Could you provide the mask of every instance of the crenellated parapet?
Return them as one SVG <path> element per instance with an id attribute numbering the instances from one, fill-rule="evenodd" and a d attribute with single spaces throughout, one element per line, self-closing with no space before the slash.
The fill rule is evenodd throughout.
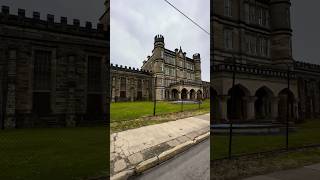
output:
<path id="1" fill-rule="evenodd" d="M 107 31 L 104 30 L 103 24 L 99 23 L 97 24 L 96 28 L 93 28 L 92 22 L 86 22 L 84 26 L 80 26 L 80 19 L 73 19 L 73 24 L 68 24 L 68 17 L 60 17 L 60 19 L 57 23 L 55 20 L 55 16 L 51 14 L 47 14 L 46 20 L 40 19 L 40 13 L 35 11 L 33 12 L 32 17 L 26 17 L 26 9 L 18 9 L 18 14 L 10 14 L 10 8 L 7 6 L 2 6 L 0 14 L 0 24 L 12 25 L 21 27 L 41 30 L 61 33 L 75 35 L 97 38 L 107 38 Z"/>
<path id="2" fill-rule="evenodd" d="M 124 66 L 116 64 L 115 65 L 111 63 L 110 68 L 112 70 L 126 71 L 127 72 L 137 73 L 141 74 L 152 75 L 152 71 L 150 71 L 142 69 L 132 67 Z"/>
<path id="3" fill-rule="evenodd" d="M 286 70 L 282 69 L 278 69 L 270 67 L 262 67 L 251 65 L 236 63 L 237 64 L 228 63 L 225 63 L 221 64 L 217 64 L 213 66 L 213 71 L 216 72 L 231 72 L 235 71 L 237 73 L 242 73 L 247 74 L 264 76 L 271 77 L 276 77 L 281 79 L 286 78 L 288 77 L 288 73 Z M 294 72 L 290 72 L 290 77 L 292 78 L 296 78 L 296 74 Z"/>
<path id="4" fill-rule="evenodd" d="M 319 64 L 315 64 L 298 61 L 295 61 L 294 65 L 295 69 L 300 69 L 308 71 L 313 70 L 311 71 L 316 71 L 320 72 L 320 66 Z"/>

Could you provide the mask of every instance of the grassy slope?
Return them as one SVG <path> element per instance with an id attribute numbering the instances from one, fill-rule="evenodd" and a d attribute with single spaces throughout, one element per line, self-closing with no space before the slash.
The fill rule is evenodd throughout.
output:
<path id="1" fill-rule="evenodd" d="M 285 148 L 286 139 L 284 134 L 280 135 L 261 135 L 257 136 L 253 135 L 249 136 L 241 135 L 235 135 L 233 139 L 233 146 L 232 151 L 233 155 L 236 155 L 249 153 L 253 153 L 278 149 Z M 320 120 L 310 120 L 305 123 L 297 125 L 297 131 L 289 134 L 289 147 L 297 147 L 307 145 L 316 144 L 320 144 Z M 225 135 L 211 135 L 211 159 L 217 159 L 227 157 L 228 151 L 229 137 Z"/>
<path id="2" fill-rule="evenodd" d="M 61 180 L 66 179 L 77 179 L 96 176 L 107 175 L 109 168 L 108 157 L 109 153 L 108 134 L 109 132 L 106 127 L 93 127 L 89 128 L 65 128 L 43 129 L 33 129 L 11 130 L 0 131 L 0 165 L 1 169 L 0 174 L 0 179 L 57 179 Z"/>
<path id="3" fill-rule="evenodd" d="M 246 177 L 254 176 L 259 175 L 271 173 L 277 171 L 297 168 L 317 163 L 320 163 L 320 148 L 312 148 L 310 149 L 303 149 L 295 151 L 272 154 L 264 156 L 258 156 L 242 157 L 238 159 L 218 161 L 212 161 L 210 168 L 210 175 L 211 179 L 216 179 L 233 180 L 242 179 Z"/>
<path id="4" fill-rule="evenodd" d="M 110 110 L 111 114 L 111 122 L 136 119 L 145 116 L 151 116 L 153 115 L 154 103 L 150 101 L 146 101 L 148 102 L 124 102 L 112 103 L 111 106 Z M 180 112 L 181 110 L 181 104 L 173 104 L 169 102 L 157 102 L 156 107 L 156 115 L 175 112 Z M 198 109 L 198 104 L 184 104 L 183 107 L 184 111 L 195 110 L 193 109 Z M 207 100 L 203 102 L 200 107 L 203 109 L 208 109 L 208 111 L 210 107 L 209 100 Z"/>
<path id="5" fill-rule="evenodd" d="M 157 102 L 156 111 L 156 116 L 153 116 L 153 102 L 131 102 L 111 103 L 111 123 L 110 127 L 112 133 L 140 127 L 150 125 L 162 123 L 174 120 L 188 117 L 202 114 L 209 113 L 210 109 L 210 101 L 206 99 L 200 106 L 200 110 L 198 104 L 184 104 L 183 107 L 184 111 L 181 113 L 181 104 L 172 104 L 168 102 Z"/>

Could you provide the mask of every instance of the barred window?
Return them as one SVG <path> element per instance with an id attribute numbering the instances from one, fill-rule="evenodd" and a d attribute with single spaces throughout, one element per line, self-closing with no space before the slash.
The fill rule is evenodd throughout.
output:
<path id="1" fill-rule="evenodd" d="M 225 49 L 232 49 L 233 47 L 233 31 L 230 29 L 225 29 L 224 32 L 224 43 Z"/>
<path id="2" fill-rule="evenodd" d="M 39 115 L 40 116 L 44 116 L 48 115 L 51 111 L 51 68 L 52 54 L 50 51 L 36 50 L 34 53 L 34 57 L 33 84 L 34 89 L 33 96 L 33 112 Z"/>
<path id="3" fill-rule="evenodd" d="M 121 91 L 125 91 L 126 89 L 126 78 L 125 77 L 121 77 L 120 82 L 120 89 Z"/>
<path id="4" fill-rule="evenodd" d="M 101 89 L 101 57 L 91 56 L 89 56 L 88 59 L 88 90 L 91 91 L 100 91 Z"/>
<path id="5" fill-rule="evenodd" d="M 52 54 L 50 51 L 36 50 L 34 56 L 34 75 L 33 73 L 34 90 L 46 90 L 50 91 L 51 89 L 51 60 L 52 62 L 51 56 L 52 58 Z"/>
<path id="6" fill-rule="evenodd" d="M 232 15 L 232 0 L 226 0 L 224 1 L 224 5 L 225 11 L 224 9 L 225 16 L 227 16 L 231 17 Z"/>
<path id="7" fill-rule="evenodd" d="M 121 77 L 120 80 L 120 97 L 122 98 L 126 98 L 126 78 L 125 77 Z"/>
<path id="8" fill-rule="evenodd" d="M 137 83 L 138 85 L 137 84 L 139 90 L 140 89 L 142 88 L 142 80 L 140 78 Z"/>

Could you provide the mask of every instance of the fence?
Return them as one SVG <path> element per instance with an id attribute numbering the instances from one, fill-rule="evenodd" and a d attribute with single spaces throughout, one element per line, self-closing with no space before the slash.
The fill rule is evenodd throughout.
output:
<path id="1" fill-rule="evenodd" d="M 238 124 L 223 124 L 226 126 L 218 125 L 212 125 L 211 148 L 211 159 L 213 160 L 218 159 L 231 158 L 235 156 L 250 155 L 250 154 L 265 153 L 273 151 L 277 151 L 316 146 L 320 146 L 320 119 L 310 119 L 303 122 L 288 125 L 284 124 L 254 124 L 250 123 Z"/>
<path id="2" fill-rule="evenodd" d="M 230 158 L 238 156 L 263 153 L 300 148 L 309 147 L 320 146 L 320 119 L 312 118 L 302 120 L 297 119 L 296 111 L 298 110 L 295 106 L 292 93 L 290 92 L 291 79 L 296 78 L 296 74 L 289 69 L 289 66 L 287 71 L 283 70 L 267 69 L 252 67 L 246 65 L 236 64 L 234 60 L 233 63 L 216 65 L 214 68 L 215 72 L 228 72 L 232 73 L 233 81 L 232 87 L 229 95 L 231 96 L 228 108 L 229 113 L 228 116 L 229 121 L 220 122 L 213 120 L 211 126 L 211 160 Z M 273 117 L 272 113 L 271 103 L 264 106 L 260 106 L 261 101 L 255 101 L 253 108 L 256 113 L 254 121 L 244 121 L 238 116 L 242 116 L 241 111 L 242 106 L 240 102 L 241 100 L 241 94 L 237 93 L 235 82 L 236 78 L 236 73 L 249 73 L 259 75 L 275 76 L 287 80 L 287 88 L 279 93 L 279 97 L 282 96 L 277 107 L 279 111 L 277 120 Z M 216 109 L 213 107 L 212 117 L 214 115 Z M 256 95 L 259 99 L 259 93 L 257 90 Z M 266 116 L 266 112 L 270 112 L 269 116 Z M 267 97 L 265 101 L 269 101 Z"/>

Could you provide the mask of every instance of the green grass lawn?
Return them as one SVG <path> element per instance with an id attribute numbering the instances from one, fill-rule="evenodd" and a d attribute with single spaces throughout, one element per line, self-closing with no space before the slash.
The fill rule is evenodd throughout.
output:
<path id="1" fill-rule="evenodd" d="M 111 123 L 119 121 L 136 119 L 145 116 L 151 116 L 153 115 L 154 103 L 150 101 L 146 101 L 142 102 L 122 102 L 112 103 L 111 106 L 110 110 L 111 114 Z M 168 113 L 179 112 L 181 111 L 181 104 L 173 104 L 169 102 L 160 101 L 156 103 L 156 115 L 164 114 Z M 184 104 L 183 106 L 183 110 L 186 111 L 194 110 L 198 109 L 198 104 Z M 201 109 L 207 109 L 209 112 L 210 106 L 210 102 L 209 100 L 205 100 L 200 106 Z"/>
<path id="2" fill-rule="evenodd" d="M 210 167 L 210 175 L 211 179 L 219 179 L 230 180 L 243 179 L 249 177 L 266 174 L 278 171 L 292 169 L 314 164 L 316 163 L 320 163 L 320 148 L 308 148 L 285 152 L 284 151 L 270 154 L 262 155 L 255 155 L 248 157 L 242 157 L 236 158 L 229 160 L 220 160 L 212 161 Z"/>
<path id="3" fill-rule="evenodd" d="M 109 132 L 108 128 L 104 127 L 91 127 L 89 128 L 81 127 L 75 128 L 62 128 L 40 129 L 24 129 L 6 130 L 0 131 L 0 165 L 1 169 L 0 174 L 0 179 L 4 179 L 8 180 L 13 179 L 52 179 L 56 180 L 73 179 L 85 179 L 88 177 L 107 176 L 109 169 L 109 164 L 108 160 L 109 154 L 109 140 L 108 136 Z"/>
<path id="4" fill-rule="evenodd" d="M 255 153 L 285 148 L 286 143 L 286 139 L 285 134 L 281 134 L 277 135 L 233 135 L 232 151 L 232 155 L 238 155 L 251 153 Z M 289 148 L 295 147 L 306 146 L 304 145 L 320 144 L 320 120 L 309 120 L 301 124 L 297 124 L 297 128 L 295 132 L 289 132 Z M 228 156 L 229 136 L 225 135 L 211 135 L 211 159 L 217 159 L 224 158 Z"/>
<path id="5" fill-rule="evenodd" d="M 153 110 L 154 106 L 153 102 L 147 101 L 149 102 L 120 102 L 111 104 L 111 123 L 110 127 L 111 129 L 111 133 L 117 132 L 149 125 L 157 124 L 188 117 L 208 113 L 210 112 L 210 100 L 205 100 L 200 105 L 200 110 L 198 104 L 183 104 L 183 112 L 181 112 L 181 104 L 173 104 L 169 102 L 165 102 L 161 101 L 157 102 L 156 107 L 156 116 L 153 116 Z"/>

